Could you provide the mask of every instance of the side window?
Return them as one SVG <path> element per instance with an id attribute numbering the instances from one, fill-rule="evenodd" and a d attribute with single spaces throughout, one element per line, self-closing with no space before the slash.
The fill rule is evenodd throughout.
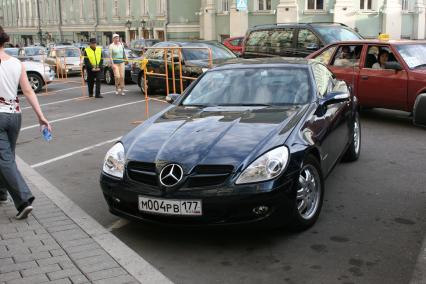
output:
<path id="1" fill-rule="evenodd" d="M 362 49 L 362 45 L 342 45 L 344 46 L 340 46 L 336 54 L 331 63 L 332 66 L 339 67 L 358 67 L 361 55 Z"/>
<path id="2" fill-rule="evenodd" d="M 280 30 L 275 30 L 271 35 L 271 47 L 273 47 L 278 54 L 283 48 L 285 48 L 292 47 L 293 43 L 293 39 L 294 29 L 278 29 Z"/>
<path id="3" fill-rule="evenodd" d="M 329 89 L 330 88 L 332 88 L 333 75 L 332 74 L 324 65 L 320 64 L 313 64 L 312 67 L 313 72 L 318 92 L 320 97 L 324 97 Z"/>
<path id="4" fill-rule="evenodd" d="M 238 46 L 240 42 L 240 39 L 235 39 L 231 41 L 230 40 L 230 44 L 233 46 Z"/>
<path id="5" fill-rule="evenodd" d="M 306 29 L 300 29 L 298 35 L 298 42 L 297 46 L 298 48 L 307 49 L 314 49 L 319 48 L 320 44 L 318 37 L 312 32 L 310 30 Z"/>
<path id="6" fill-rule="evenodd" d="M 385 69 L 384 63 L 394 61 L 398 62 L 396 58 L 388 46 L 378 46 L 372 45 L 368 47 L 368 50 L 364 66 L 364 68 L 379 69 Z"/>
<path id="7" fill-rule="evenodd" d="M 331 57 L 332 57 L 334 53 L 337 48 L 337 46 L 332 46 L 322 52 L 322 53 L 315 57 L 315 59 L 322 63 L 322 64 L 327 65 L 330 63 Z"/>
<path id="8" fill-rule="evenodd" d="M 251 33 L 250 34 L 246 43 L 246 51 L 258 51 L 260 48 L 265 46 L 269 40 L 269 31 L 265 30 L 263 31 L 255 31 Z"/>

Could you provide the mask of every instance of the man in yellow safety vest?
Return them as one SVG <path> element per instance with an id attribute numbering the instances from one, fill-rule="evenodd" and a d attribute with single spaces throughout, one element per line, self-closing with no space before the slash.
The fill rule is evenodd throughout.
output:
<path id="1" fill-rule="evenodd" d="M 89 47 L 85 48 L 84 53 L 84 59 L 85 69 L 87 73 L 87 81 L 88 87 L 89 97 L 93 97 L 93 90 L 95 81 L 96 79 L 96 89 L 95 98 L 103 98 L 100 92 L 101 82 L 101 78 L 103 62 L 102 53 L 102 48 L 96 46 L 96 39 L 91 37 Z"/>

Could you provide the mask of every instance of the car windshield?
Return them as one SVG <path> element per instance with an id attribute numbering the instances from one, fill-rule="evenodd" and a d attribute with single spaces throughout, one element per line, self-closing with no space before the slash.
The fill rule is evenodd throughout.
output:
<path id="1" fill-rule="evenodd" d="M 80 55 L 80 50 L 78 49 L 73 49 L 68 48 L 64 49 L 59 49 L 58 52 L 58 56 L 73 57 L 79 57 Z"/>
<path id="2" fill-rule="evenodd" d="M 342 41 L 359 40 L 363 38 L 358 35 L 358 34 L 351 30 L 340 26 L 315 26 L 315 30 L 319 33 L 324 40 L 325 40 L 326 44 L 334 43 L 335 42 Z"/>
<path id="3" fill-rule="evenodd" d="M 397 45 L 396 47 L 400 54 L 403 59 L 409 67 L 410 69 L 417 68 L 426 68 L 426 44 L 405 44 L 401 45 Z"/>
<path id="4" fill-rule="evenodd" d="M 136 54 L 129 49 L 125 49 L 126 55 L 128 58 L 136 58 L 137 56 Z"/>
<path id="5" fill-rule="evenodd" d="M 18 56 L 19 49 L 17 48 L 5 48 L 5 51 L 8 55 L 16 57 Z"/>
<path id="6" fill-rule="evenodd" d="M 185 45 L 182 47 L 197 47 L 210 48 L 212 51 L 212 58 L 213 60 L 218 59 L 224 59 L 233 58 L 237 57 L 233 53 L 223 46 L 211 44 L 192 44 L 190 45 Z M 186 61 L 187 60 L 208 60 L 209 58 L 209 53 L 207 49 L 183 49 L 183 55 Z"/>
<path id="7" fill-rule="evenodd" d="M 187 106 L 276 106 L 288 105 L 303 104 L 308 102 L 311 96 L 311 87 L 308 73 L 308 69 L 300 67 L 295 68 L 281 67 L 266 67 L 262 68 L 249 68 L 211 71 L 206 73 L 183 100 L 182 105 Z"/>
<path id="8" fill-rule="evenodd" d="M 43 48 L 31 47 L 29 48 L 25 48 L 25 55 L 28 56 L 35 56 L 42 55 L 44 54 L 44 50 Z"/>

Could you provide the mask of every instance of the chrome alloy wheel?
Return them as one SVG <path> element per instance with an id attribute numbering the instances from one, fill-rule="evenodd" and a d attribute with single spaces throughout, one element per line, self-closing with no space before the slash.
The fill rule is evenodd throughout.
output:
<path id="1" fill-rule="evenodd" d="M 40 78 L 38 78 L 34 76 L 29 76 L 29 78 L 28 79 L 31 86 L 34 91 L 38 90 L 40 87 L 41 83 L 39 79 Z"/>
<path id="2" fill-rule="evenodd" d="M 321 197 L 321 193 L 320 186 L 321 188 L 320 178 L 317 169 L 313 166 L 307 163 L 303 168 L 299 176 L 299 186 L 297 191 L 296 202 L 298 211 L 300 215 L 303 219 L 308 220 L 312 218 L 316 213 L 318 209 Z"/>
<path id="3" fill-rule="evenodd" d="M 354 122 L 353 134 L 353 138 L 354 148 L 356 154 L 358 155 L 360 150 L 360 132 L 360 128 L 358 118 L 357 116 Z"/>

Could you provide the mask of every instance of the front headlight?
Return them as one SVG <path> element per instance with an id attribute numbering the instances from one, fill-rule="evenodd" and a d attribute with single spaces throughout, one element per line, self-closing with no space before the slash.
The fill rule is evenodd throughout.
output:
<path id="1" fill-rule="evenodd" d="M 258 158 L 243 171 L 237 180 L 235 184 L 242 184 L 258 182 L 266 181 L 275 178 L 281 174 L 286 168 L 289 156 L 289 152 L 287 147 L 281 146 L 270 151 L 264 154 Z"/>
<path id="2" fill-rule="evenodd" d="M 115 177 L 123 179 L 124 173 L 125 157 L 124 150 L 124 146 L 119 142 L 114 145 L 107 153 L 104 160 L 103 168 L 103 172 Z"/>

